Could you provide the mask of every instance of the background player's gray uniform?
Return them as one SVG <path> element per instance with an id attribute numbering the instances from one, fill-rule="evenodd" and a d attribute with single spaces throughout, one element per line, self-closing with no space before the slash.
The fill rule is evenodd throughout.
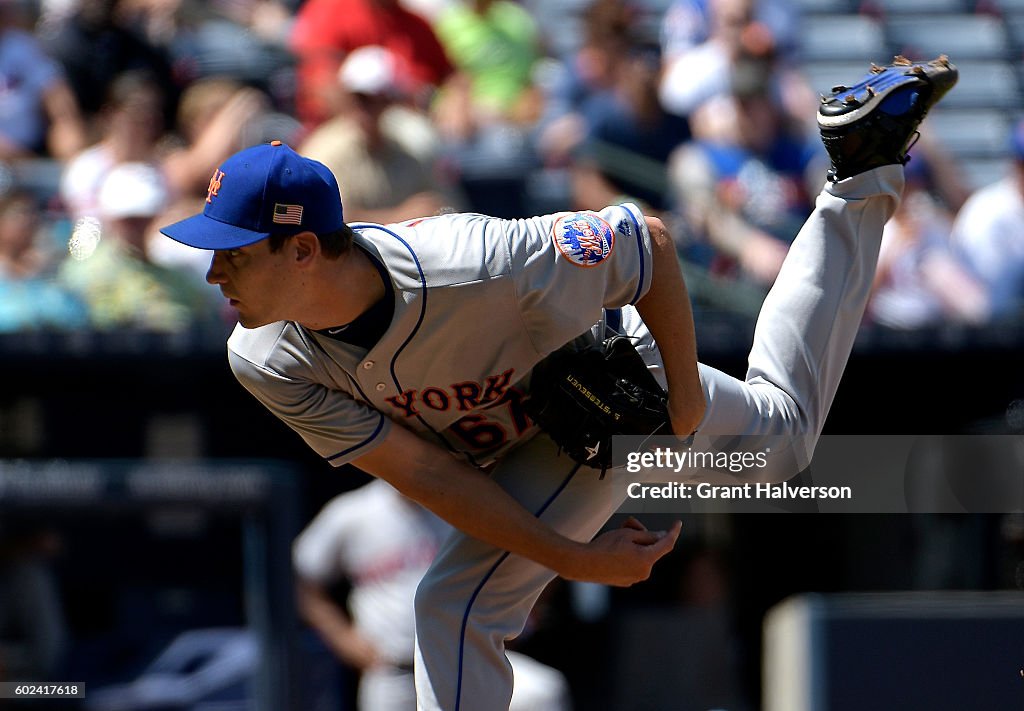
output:
<path id="1" fill-rule="evenodd" d="M 390 272 L 396 292 L 396 310 L 390 329 L 369 353 L 288 324 L 273 324 L 250 331 L 238 328 L 228 343 L 232 367 L 242 384 L 335 465 L 361 456 L 382 440 L 392 419 L 429 438 L 443 438 L 447 446 L 480 462 L 502 458 L 492 475 L 511 495 L 561 533 L 577 540 L 590 540 L 620 505 L 626 473 L 616 469 L 603 481 L 587 469 L 572 475 L 573 461 L 558 456 L 549 438 L 533 434 L 518 405 L 530 369 L 542 356 L 593 326 L 601 310 L 636 303 L 650 286 L 650 239 L 641 216 L 634 207 L 612 207 L 598 214 L 615 233 L 613 249 L 602 258 L 566 254 L 558 229 L 570 216 L 550 216 L 510 222 L 475 216 L 443 216 L 401 226 L 359 228 L 358 244 L 380 258 Z M 700 369 L 707 405 L 699 436 L 793 434 L 808 453 L 819 434 L 849 354 L 871 285 L 883 226 L 896 207 L 903 184 L 902 166 L 886 166 L 825 187 L 796 241 L 759 317 L 745 382 L 702 365 Z M 507 707 L 512 687 L 511 671 L 503 652 L 504 639 L 518 635 L 537 596 L 554 574 L 537 564 L 456 532 L 446 543 L 417 593 L 417 692 L 420 709 L 492 710 Z M 625 309 L 624 329 L 647 335 L 632 309 Z M 657 362 L 657 351 L 644 349 L 646 357 Z"/>

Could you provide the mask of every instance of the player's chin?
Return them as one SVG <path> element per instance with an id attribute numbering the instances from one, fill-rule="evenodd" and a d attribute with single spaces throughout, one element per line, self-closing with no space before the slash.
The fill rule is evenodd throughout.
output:
<path id="1" fill-rule="evenodd" d="M 272 321 L 268 319 L 257 317 L 236 307 L 237 321 L 243 328 L 252 329 L 266 325 Z"/>

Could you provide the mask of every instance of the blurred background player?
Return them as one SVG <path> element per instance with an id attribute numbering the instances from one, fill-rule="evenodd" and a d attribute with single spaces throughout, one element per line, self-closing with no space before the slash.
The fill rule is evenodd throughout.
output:
<path id="1" fill-rule="evenodd" d="M 59 534 L 42 523 L 25 524 L 6 521 L 0 528 L 0 681 L 49 681 L 59 678 L 65 667 L 69 633 L 60 602 L 58 584 L 51 562 L 60 552 L 62 540 Z"/>
<path id="2" fill-rule="evenodd" d="M 337 658 L 362 673 L 358 695 L 360 711 L 411 711 L 417 707 L 413 669 L 414 635 L 414 597 L 417 586 L 451 529 L 446 523 L 401 494 L 384 481 L 375 479 L 361 488 L 332 499 L 294 541 L 293 556 L 298 585 L 297 598 L 301 617 L 312 626 Z M 570 708 L 568 685 L 562 673 L 521 654 L 509 652 L 516 679 L 510 710 L 515 711 L 563 711 Z M 345 579 L 351 586 L 347 611 L 331 596 L 331 588 Z"/>

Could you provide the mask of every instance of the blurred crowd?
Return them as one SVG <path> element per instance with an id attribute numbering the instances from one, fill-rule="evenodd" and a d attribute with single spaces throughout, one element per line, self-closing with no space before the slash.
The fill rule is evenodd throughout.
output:
<path id="1" fill-rule="evenodd" d="M 818 98 L 799 70 L 799 15 L 787 0 L 298 0 L 0 0 L 0 333 L 31 329 L 134 328 L 168 332 L 233 323 L 233 315 L 204 280 L 208 256 L 160 236 L 157 227 L 202 209 L 214 169 L 229 155 L 251 144 L 279 139 L 329 166 L 339 179 L 347 220 L 389 223 L 446 211 L 473 211 L 511 218 L 632 201 L 671 224 L 699 308 L 751 315 L 766 292 L 824 180 L 827 161 L 813 120 Z M 950 323 L 981 325 L 1018 315 L 1024 295 L 1024 122 L 1006 142 L 1012 165 L 1004 179 L 972 192 L 953 158 L 926 132 L 912 153 L 904 202 L 886 230 L 867 322 L 906 330 Z"/>

